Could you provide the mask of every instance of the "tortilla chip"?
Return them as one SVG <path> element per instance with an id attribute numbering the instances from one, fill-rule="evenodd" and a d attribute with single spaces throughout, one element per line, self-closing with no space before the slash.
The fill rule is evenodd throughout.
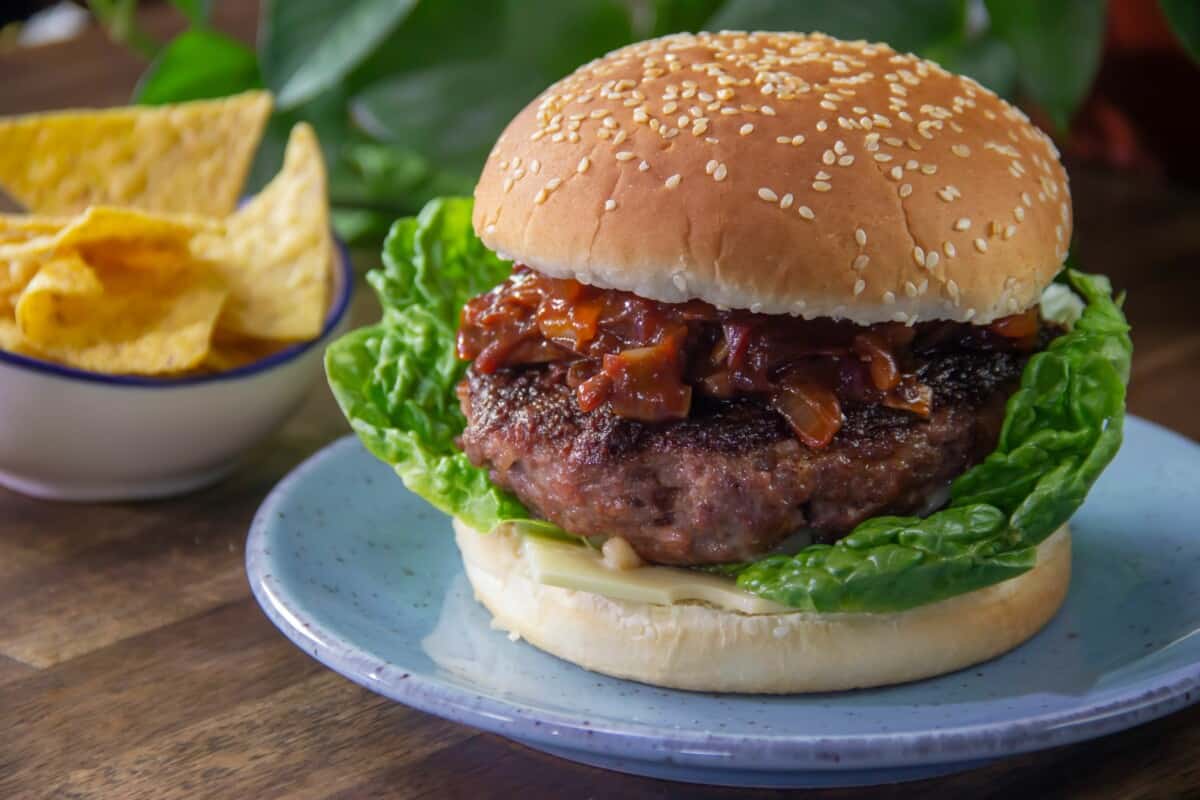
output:
<path id="1" fill-rule="evenodd" d="M 220 330 L 236 335 L 285 341 L 313 339 L 320 334 L 326 313 L 333 249 L 326 189 L 326 174 L 318 141 L 311 127 L 302 123 L 293 128 L 286 150 L 283 168 L 263 191 L 227 220 L 225 236 L 200 233 L 192 241 L 192 253 L 198 258 L 211 263 L 230 287 L 230 297 L 219 323 Z"/>
<path id="2" fill-rule="evenodd" d="M 100 254 L 108 253 L 114 258 L 132 258 L 143 264 L 154 263 L 165 255 L 172 255 L 176 262 L 190 261 L 188 242 L 195 233 L 202 230 L 217 232 L 224 230 L 222 221 L 195 215 L 154 214 L 132 209 L 96 206 L 89 209 L 52 234 L 44 233 L 6 244 L 0 242 L 0 259 L 24 259 L 49 256 L 53 253 L 67 253 L 76 250 Z M 153 258 L 137 257 L 140 251 L 151 251 L 159 253 Z"/>
<path id="3" fill-rule="evenodd" d="M 15 321 L 10 312 L 5 308 L 0 308 L 0 350 L 12 352 L 21 352 L 23 341 Z"/>
<path id="4" fill-rule="evenodd" d="M 0 261 L 0 301 L 9 296 L 19 294 L 33 277 L 40 265 L 36 259 L 22 259 L 16 260 Z M 1 302 L 0 306 L 5 305 Z"/>
<path id="5" fill-rule="evenodd" d="M 24 242 L 37 237 L 57 234 L 61 229 L 70 223 L 72 218 L 68 217 L 61 217 L 26 215 L 16 215 L 0 214 L 0 244 L 10 244 Z"/>
<path id="6" fill-rule="evenodd" d="M 20 296 L 16 310 L 17 324 L 24 339 L 47 357 L 73 367 L 112 374 L 138 374 L 151 375 L 177 373 L 196 367 L 207 356 L 214 327 L 227 293 L 216 277 L 205 271 L 188 266 L 171 272 L 119 269 L 95 270 L 75 253 L 47 261 Z"/>
<path id="7" fill-rule="evenodd" d="M 221 217 L 234 211 L 272 105 L 271 94 L 257 90 L 222 99 L 161 106 L 55 112 L 0 120 L 0 187 L 29 210 L 38 214 L 74 214 L 92 205 L 120 205 L 160 212 L 192 213 Z"/>

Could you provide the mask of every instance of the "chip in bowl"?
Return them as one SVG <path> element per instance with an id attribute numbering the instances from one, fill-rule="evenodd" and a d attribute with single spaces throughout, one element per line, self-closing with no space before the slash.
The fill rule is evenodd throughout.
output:
<path id="1" fill-rule="evenodd" d="M 193 239 L 192 250 L 196 257 L 212 263 L 230 287 L 230 297 L 219 323 L 222 330 L 231 334 L 270 340 L 289 341 L 311 339 L 320 333 L 327 304 L 333 249 L 326 192 L 326 173 L 318 141 L 310 125 L 302 123 L 294 127 L 289 138 L 282 169 L 258 195 L 227 219 L 224 233 L 200 233 Z"/>
<path id="2" fill-rule="evenodd" d="M 75 214 L 93 205 L 115 205 L 154 211 L 202 214 L 221 218 L 234 210 L 272 105 L 271 94 L 256 90 L 222 99 L 161 106 L 43 113 L 0 120 L 0 187 L 29 211 L 38 214 Z"/>
<path id="3" fill-rule="evenodd" d="M 0 215 L 0 349 L 99 373 L 166 377 L 235 369 L 262 359 L 295 342 L 319 338 L 325 322 L 334 255 L 322 154 L 314 131 L 303 122 L 292 130 L 280 172 L 259 194 L 235 210 L 235 203 L 272 101 L 266 93 L 249 93 L 218 101 L 203 101 L 168 107 L 35 115 L 0 122 L 0 186 L 32 209 L 32 215 Z"/>
<path id="4" fill-rule="evenodd" d="M 15 314 L 22 338 L 33 348 L 66 365 L 98 372 L 128 374 L 162 374 L 182 372 L 199 366 L 209 352 L 214 327 L 228 292 L 217 276 L 192 264 L 173 264 L 171 268 L 154 271 L 120 268 L 95 269 L 76 252 L 47 261 L 20 295 Z"/>

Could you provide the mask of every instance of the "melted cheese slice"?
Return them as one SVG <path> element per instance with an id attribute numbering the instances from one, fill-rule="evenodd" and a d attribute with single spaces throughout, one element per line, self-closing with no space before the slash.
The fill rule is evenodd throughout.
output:
<path id="1" fill-rule="evenodd" d="M 661 605 L 671 605 L 688 601 L 703 602 L 722 608 L 750 615 L 783 613 L 796 610 L 741 590 L 730 578 L 690 570 L 658 566 L 644 566 L 626 570 L 608 568 L 599 552 L 590 548 L 526 535 L 523 542 L 524 557 L 533 579 L 542 584 L 598 594 L 614 599 Z"/>

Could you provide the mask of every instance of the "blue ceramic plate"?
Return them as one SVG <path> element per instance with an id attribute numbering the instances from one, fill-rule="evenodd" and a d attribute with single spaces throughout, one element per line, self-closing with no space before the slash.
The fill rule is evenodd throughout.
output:
<path id="1" fill-rule="evenodd" d="M 1158 717 L 1200 698 L 1200 446 L 1142 420 L 1129 419 L 1125 446 L 1073 521 L 1075 578 L 1064 608 L 1046 629 L 1022 647 L 989 663 L 945 676 L 903 686 L 834 694 L 782 697 L 701 694 L 660 689 L 592 674 L 490 629 L 488 613 L 475 602 L 460 565 L 448 519 L 415 496 L 352 438 L 342 439 L 310 459 L 273 490 L 252 524 L 246 563 L 253 591 L 267 614 L 292 641 L 326 665 L 365 687 L 422 710 L 502 735 L 566 758 L 628 772 L 703 783 L 769 786 L 811 786 L 865 784 L 920 778 L 965 769 L 991 759 L 1096 737 Z"/>

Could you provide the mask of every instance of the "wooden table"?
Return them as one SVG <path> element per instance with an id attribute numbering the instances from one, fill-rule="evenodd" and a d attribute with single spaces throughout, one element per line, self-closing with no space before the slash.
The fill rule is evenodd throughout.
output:
<path id="1" fill-rule="evenodd" d="M 325 387 L 316 387 L 304 408 L 224 484 L 184 498 L 141 504 L 64 505 L 33 500 L 0 489 L 0 798 L 71 797 L 158 798 L 355 797 L 373 796 L 503 798 L 519 796 L 727 798 L 738 793 L 623 776 L 565 762 L 406 708 L 365 691 L 307 658 L 271 626 L 250 597 L 241 550 L 251 516 L 269 489 L 298 462 L 347 430 Z M 1128 309 L 1137 348 L 1130 399 L 1131 410 L 1200 440 L 1200 195 L 1140 178 L 1079 168 L 1073 171 L 1082 262 L 1130 291 Z M 1133 730 L 1085 744 L 1018 757 L 961 776 L 882 789 L 879 796 L 984 796 L 1163 797 L 1200 794 L 1200 707 Z M 91 33 L 77 42 L 0 56 L 0 113 L 125 100 L 140 66 Z M 225 26 L 249 36 L 254 17 L 227 3 Z M 360 291 L 353 312 L 357 323 L 377 314 L 367 292 Z"/>

